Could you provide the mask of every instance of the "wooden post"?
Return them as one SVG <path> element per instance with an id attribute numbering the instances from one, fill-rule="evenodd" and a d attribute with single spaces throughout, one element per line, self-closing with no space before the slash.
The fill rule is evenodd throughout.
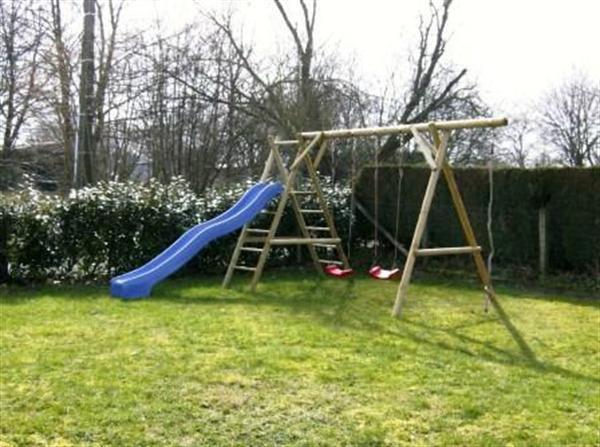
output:
<path id="1" fill-rule="evenodd" d="M 230 285 L 236 265 L 240 257 L 242 248 L 245 242 L 247 235 L 247 229 L 250 224 L 245 224 L 242 229 L 239 236 L 231 259 L 222 284 L 222 287 L 226 288 Z M 273 144 L 270 144 L 271 148 L 262 173 L 260 179 L 261 183 L 267 180 L 270 174 L 274 160 L 274 155 Z"/>
<path id="2" fill-rule="evenodd" d="M 546 274 L 547 270 L 547 263 L 548 259 L 547 248 L 547 211 L 546 207 L 541 207 L 538 212 L 538 225 L 539 247 L 539 272 L 542 278 L 544 278 Z"/>
<path id="3" fill-rule="evenodd" d="M 320 209 L 323 211 L 323 215 L 327 225 L 328 230 L 332 238 L 339 239 L 334 220 L 329 210 L 321 188 L 318 176 L 309 153 L 304 156 L 304 161 L 314 189 L 316 194 Z M 350 267 L 349 261 L 343 249 L 341 241 L 336 244 L 338 255 L 346 269 Z"/>
<path id="4" fill-rule="evenodd" d="M 292 193 L 289 195 L 299 228 L 304 238 L 311 238 L 307 227 L 306 222 L 302 213 L 300 204 L 296 195 Z M 275 161 L 279 169 L 284 180 L 284 184 L 287 184 L 289 174 L 286 169 L 284 163 L 277 146 L 273 145 L 272 149 Z M 308 250 L 314 265 L 318 272 L 322 272 L 319 262 L 319 258 L 314 246 L 308 244 Z M 301 247 L 298 247 L 298 261 L 301 261 Z M 292 190 L 294 189 L 292 185 Z"/>
<path id="5" fill-rule="evenodd" d="M 370 223 L 377 227 L 378 229 L 389 242 L 396 247 L 397 250 L 404 254 L 404 256 L 408 256 L 408 252 L 405 247 L 405 246 L 395 239 L 389 231 L 378 222 L 374 218 L 368 211 L 362 203 L 357 199 L 355 199 L 355 203 L 356 209 L 360 211 L 367 219 Z"/>
<path id="6" fill-rule="evenodd" d="M 456 182 L 453 171 L 448 163 L 445 163 L 443 167 L 444 176 L 460 223 L 467 242 L 470 246 L 474 248 L 478 246 L 467 212 Z M 497 308 L 497 303 L 492 285 L 490 276 L 484 261 L 481 251 L 474 251 L 472 255 L 480 279 L 484 287 L 488 300 Z"/>
<path id="7" fill-rule="evenodd" d="M 445 159 L 449 134 L 448 132 L 444 132 L 439 144 L 436 149 L 437 153 L 435 159 L 435 168 L 431 172 L 416 225 L 415 230 L 407 258 L 393 308 L 392 315 L 396 317 L 400 316 L 414 267 L 417 254 L 425 228 L 429 212 L 435 193 L 436 187 Z"/>
<path id="8" fill-rule="evenodd" d="M 290 196 L 290 191 L 292 191 L 295 177 L 297 170 L 293 170 L 287 176 L 287 180 L 272 222 L 264 243 L 263 250 L 259 256 L 258 262 L 251 281 L 250 288 L 253 292 L 254 291 L 263 271 L 270 249 L 270 241 L 274 238 L 285 209 L 285 208 Z"/>

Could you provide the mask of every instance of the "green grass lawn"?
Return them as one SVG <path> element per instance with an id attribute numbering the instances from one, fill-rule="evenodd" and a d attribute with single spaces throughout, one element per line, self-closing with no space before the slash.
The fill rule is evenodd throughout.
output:
<path id="1" fill-rule="evenodd" d="M 240 280 L 231 291 L 220 289 L 220 278 L 172 280 L 160 285 L 150 299 L 127 302 L 109 298 L 106 287 L 0 288 L 1 329 L 0 445 L 230 446 L 295 445 L 400 445 L 529 446 L 598 445 L 600 441 L 600 302 L 591 298 L 539 295 L 532 292 L 498 288 L 505 314 L 482 313 L 482 294 L 475 284 L 418 279 L 412 287 L 402 320 L 389 317 L 397 283 L 377 282 L 364 277 L 353 280 L 320 280 L 306 273 L 270 272 L 255 294 L 244 292 Z"/>

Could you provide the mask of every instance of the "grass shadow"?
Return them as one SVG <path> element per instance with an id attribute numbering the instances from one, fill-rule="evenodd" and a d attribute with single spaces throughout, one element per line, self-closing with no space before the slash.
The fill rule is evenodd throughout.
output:
<path id="1" fill-rule="evenodd" d="M 492 302 L 497 318 L 483 317 L 446 328 L 429 325 L 421 319 L 405 316 L 400 321 L 389 317 L 388 296 L 376 295 L 370 300 L 358 300 L 360 278 L 341 281 L 308 276 L 291 272 L 268 274 L 256 293 L 248 293 L 243 286 L 248 283 L 243 279 L 234 282 L 232 289 L 220 289 L 220 278 L 210 277 L 177 279 L 158 286 L 151 300 L 198 306 L 220 305 L 269 306 L 286 309 L 290 314 L 304 315 L 317 320 L 322 324 L 354 331 L 368 331 L 371 337 L 380 334 L 396 337 L 403 337 L 409 340 L 436 348 L 507 365 L 524 366 L 542 373 L 554 373 L 600 384 L 599 378 L 587 376 L 540 360 L 523 335 L 499 302 Z M 50 297 L 71 300 L 90 300 L 109 297 L 107 285 L 81 286 L 60 285 L 23 288 L 19 287 L 16 293 L 0 299 L 1 304 L 16 304 L 43 297 Z M 519 348 L 518 354 L 490 343 L 459 333 L 460 329 L 495 322 L 501 323 Z M 474 284 L 468 286 L 440 281 L 428 281 L 424 286 L 440 286 L 463 293 L 467 289 L 476 289 Z M 442 333 L 460 343 L 449 343 L 443 340 L 435 340 L 434 333 Z M 488 351 L 475 354 L 468 346 L 481 346 Z M 125 305 L 135 305 L 139 300 L 121 300 Z"/>

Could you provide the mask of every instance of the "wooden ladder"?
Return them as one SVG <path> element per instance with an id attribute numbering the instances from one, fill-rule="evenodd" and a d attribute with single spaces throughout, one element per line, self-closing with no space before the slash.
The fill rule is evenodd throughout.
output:
<path id="1" fill-rule="evenodd" d="M 275 140 L 270 139 L 270 153 L 260 181 L 265 181 L 269 178 L 271 169 L 275 166 L 284 185 L 284 190 L 280 198 L 275 211 L 266 210 L 264 214 L 273 215 L 269 228 L 261 228 L 246 224 L 242 229 L 224 279 L 223 286 L 228 287 L 235 271 L 245 271 L 253 273 L 250 287 L 253 291 L 261 277 L 272 245 L 306 245 L 315 269 L 323 274 L 322 264 L 334 264 L 349 268 L 349 264 L 336 229 L 333 218 L 329 210 L 320 185 L 316 168 L 309 153 L 312 148 L 319 147 L 317 156 L 320 161 L 326 145 L 321 143 L 321 137 L 317 136 L 309 142 L 298 140 L 298 151 L 289 171 L 286 167 Z M 275 237 L 288 202 L 291 204 L 301 235 L 296 237 Z M 297 189 L 296 185 L 301 166 L 305 168 L 308 179 L 302 189 Z M 242 261 L 242 255 L 247 253 L 259 254 L 254 266 Z M 333 259 L 325 258 L 325 254 L 330 255 L 332 251 L 336 252 Z M 306 222 L 313 222 L 316 216 L 322 224 Z M 307 205 L 312 201 L 312 208 Z"/>

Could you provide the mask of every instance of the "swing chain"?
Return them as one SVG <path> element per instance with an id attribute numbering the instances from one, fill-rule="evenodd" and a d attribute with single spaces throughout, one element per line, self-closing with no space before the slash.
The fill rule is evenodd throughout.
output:
<path id="1" fill-rule="evenodd" d="M 356 184 L 356 150 L 357 140 L 355 137 L 352 142 L 351 151 L 351 180 L 350 185 L 351 189 L 350 206 L 350 214 L 348 222 L 348 226 L 347 255 L 348 258 L 351 258 L 352 235 L 354 223 L 356 208 L 355 190 Z"/>

